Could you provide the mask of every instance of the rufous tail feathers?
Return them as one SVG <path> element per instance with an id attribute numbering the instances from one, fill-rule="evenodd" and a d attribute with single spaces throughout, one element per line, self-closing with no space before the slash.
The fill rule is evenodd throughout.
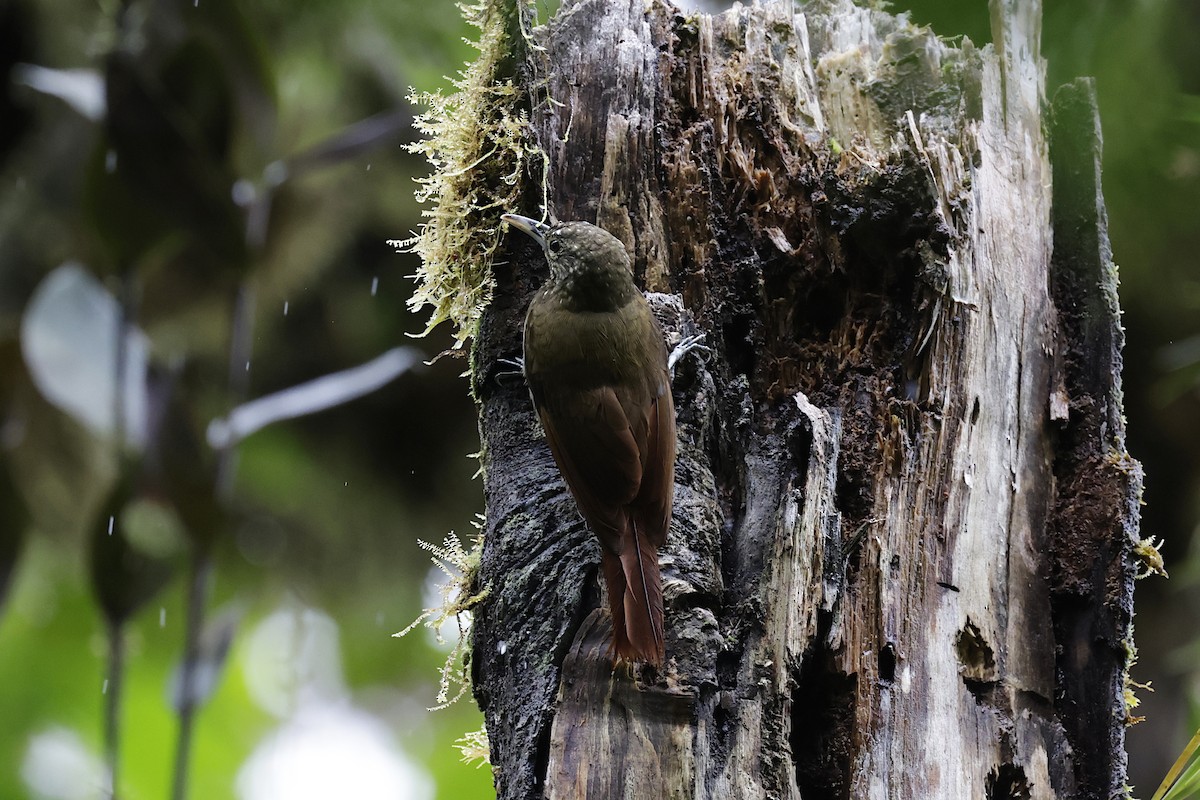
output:
<path id="1" fill-rule="evenodd" d="M 630 524 L 630 538 L 619 557 L 602 549 L 601 568 L 606 582 L 613 625 L 613 647 L 617 660 L 638 661 L 660 667 L 664 658 L 663 619 L 663 600 L 657 550 L 645 537 L 639 534 L 635 524 Z"/>

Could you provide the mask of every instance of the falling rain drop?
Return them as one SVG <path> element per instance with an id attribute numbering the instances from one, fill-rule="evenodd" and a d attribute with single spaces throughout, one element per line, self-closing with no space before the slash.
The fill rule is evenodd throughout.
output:
<path id="1" fill-rule="evenodd" d="M 159 622 L 160 628 L 164 628 L 166 621 L 166 611 L 165 607 L 160 607 Z"/>
<path id="2" fill-rule="evenodd" d="M 371 289 L 371 293 L 370 291 L 372 297 L 376 296 L 378 287 L 378 283 L 379 281 L 377 275 L 372 280 Z"/>
<path id="3" fill-rule="evenodd" d="M 108 527 L 107 531 L 108 535 L 112 535 L 114 531 L 114 526 L 115 520 L 114 516 L 110 515 L 108 523 Z"/>
<path id="4" fill-rule="evenodd" d="M 245 364 L 245 371 L 249 372 L 250 368 L 250 360 L 247 360 Z"/>
<path id="5" fill-rule="evenodd" d="M 106 694 L 109 682 L 108 679 L 104 679 L 102 686 L 102 694 Z"/>
<path id="6" fill-rule="evenodd" d="M 105 159 L 105 171 L 110 174 L 116 171 L 117 163 L 117 152 L 111 149 L 106 152 Z"/>
<path id="7" fill-rule="evenodd" d="M 506 652 L 507 648 L 507 644 L 505 640 L 500 640 L 497 644 L 497 652 L 503 656 Z"/>
<path id="8" fill-rule="evenodd" d="M 366 170 L 369 171 L 371 170 L 371 166 L 372 166 L 369 162 L 366 166 Z"/>
<path id="9" fill-rule="evenodd" d="M 285 301 L 283 307 L 283 316 L 287 316 L 288 313 L 289 303 L 288 301 Z"/>

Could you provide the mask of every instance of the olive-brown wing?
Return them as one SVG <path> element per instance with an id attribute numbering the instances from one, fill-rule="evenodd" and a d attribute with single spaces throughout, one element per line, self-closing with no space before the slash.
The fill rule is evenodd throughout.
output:
<path id="1" fill-rule="evenodd" d="M 672 398 L 665 369 L 662 382 L 665 388 L 659 396 L 653 400 L 648 410 L 647 436 L 643 448 L 644 455 L 642 481 L 637 495 L 631 505 L 634 518 L 650 543 L 657 549 L 665 544 L 669 526 L 674 486 L 674 466 L 676 451 L 676 438 L 675 415 Z"/>
<path id="2" fill-rule="evenodd" d="M 643 477 L 642 454 L 616 392 L 612 387 L 601 386 L 581 392 L 560 392 L 543 388 L 538 410 L 552 453 L 581 512 L 605 547 L 614 554 L 622 552 L 628 517 L 627 506 L 638 496 Z"/>

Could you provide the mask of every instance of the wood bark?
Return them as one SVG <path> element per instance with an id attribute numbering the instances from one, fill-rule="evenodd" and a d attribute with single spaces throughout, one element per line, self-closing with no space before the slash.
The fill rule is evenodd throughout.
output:
<path id="1" fill-rule="evenodd" d="M 485 455 L 487 522 L 480 580 L 491 591 L 474 618 L 474 692 L 485 713 L 500 798 L 1106 798 L 1123 795 L 1125 705 L 1140 470 L 1125 452 L 1119 381 L 1121 334 L 1099 182 L 1099 132 L 1089 83 L 1077 82 L 1046 103 L 1036 0 L 993 3 L 993 44 L 948 43 L 900 18 L 842 0 L 735 8 L 720 15 L 684 14 L 658 0 L 579 0 L 527 35 L 513 34 L 512 74 L 527 93 L 532 137 L 546 155 L 543 173 L 527 175 L 529 207 L 512 211 L 538 216 L 543 184 L 554 217 L 594 221 L 624 240 L 671 340 L 703 330 L 709 352 L 680 363 L 674 386 L 680 436 L 675 508 L 663 562 L 668 662 L 662 671 L 611 669 L 596 573 L 598 551 L 559 478 L 523 386 L 495 381 L 499 358 L 518 355 L 523 309 L 546 273 L 541 255 L 516 237 L 494 269 L 496 287 L 472 355 Z"/>

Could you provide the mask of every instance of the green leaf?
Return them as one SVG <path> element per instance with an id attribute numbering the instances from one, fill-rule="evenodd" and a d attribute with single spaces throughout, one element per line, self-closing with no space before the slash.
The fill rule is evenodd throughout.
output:
<path id="1" fill-rule="evenodd" d="M 25 311 L 21 324 L 21 351 L 35 385 L 47 400 L 102 438 L 114 437 L 117 427 L 118 330 L 123 313 L 116 299 L 79 264 L 66 263 L 52 271 L 38 286 Z M 149 343 L 145 335 L 133 325 L 126 325 L 124 334 L 122 395 L 124 442 L 135 450 L 144 446 L 146 435 L 146 380 Z"/>
<path id="2" fill-rule="evenodd" d="M 123 625 L 130 617 L 166 585 L 173 573 L 172 559 L 167 556 L 173 551 L 170 541 L 148 546 L 145 539 L 157 535 L 155 531 L 144 529 L 131 534 L 131 523 L 137 523 L 137 515 L 129 513 L 137 496 L 135 489 L 135 467 L 128 464 L 91 525 L 91 580 L 98 604 L 111 626 Z"/>
<path id="3" fill-rule="evenodd" d="M 1197 775 L 1200 774 L 1200 762 L 1192 761 L 1193 757 L 1200 746 L 1200 730 L 1198 730 L 1181 753 L 1154 794 L 1152 800 L 1182 800 L 1192 794 L 1196 788 Z"/>

